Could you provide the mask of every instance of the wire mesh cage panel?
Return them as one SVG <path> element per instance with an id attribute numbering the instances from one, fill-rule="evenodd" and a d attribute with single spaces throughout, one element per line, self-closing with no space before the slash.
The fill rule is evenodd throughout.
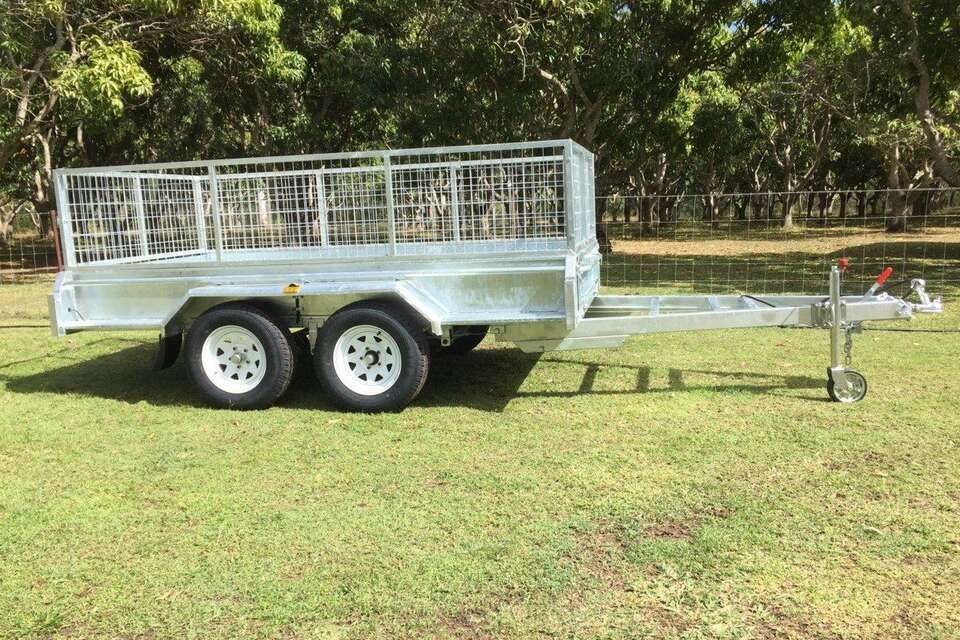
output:
<path id="1" fill-rule="evenodd" d="M 515 162 L 496 164 L 475 164 L 459 169 L 460 185 L 462 232 L 467 240 L 561 238 L 565 236 L 563 168 L 562 160 L 547 160 L 533 163 Z"/>
<path id="2" fill-rule="evenodd" d="M 571 208 L 578 211 L 586 211 L 588 215 L 578 216 L 572 220 L 572 236 L 575 244 L 579 246 L 596 238 L 595 195 L 595 185 L 593 155 L 581 147 L 576 147 L 571 154 L 571 168 L 570 173 L 571 185 L 570 192 Z"/>
<path id="3" fill-rule="evenodd" d="M 293 249 L 319 245 L 321 241 L 319 225 L 319 182 L 316 175 L 309 173 L 290 173 L 255 175 L 241 174 L 222 176 L 217 185 L 222 246 L 224 252 L 265 249 Z"/>
<path id="4" fill-rule="evenodd" d="M 64 243 L 68 265 L 99 265 L 141 262 L 245 261 L 266 259 L 457 254 L 518 251 L 556 251 L 578 246 L 594 235 L 593 155 L 571 141 L 548 142 L 201 162 L 176 163 L 58 171 L 58 198 L 64 221 Z"/>
<path id="5" fill-rule="evenodd" d="M 151 177 L 134 178 L 135 202 L 140 199 L 138 206 L 142 207 L 146 254 L 155 259 L 166 256 L 189 255 L 205 251 L 207 244 L 204 232 L 205 226 L 203 219 L 203 193 L 209 190 L 198 180 L 179 177 Z"/>
<path id="6" fill-rule="evenodd" d="M 453 166 L 422 165 L 411 167 L 399 167 L 393 171 L 392 179 L 394 191 L 394 211 L 397 233 L 397 241 L 402 243 L 447 242 L 462 240 L 463 236 L 458 217 L 458 200 L 463 198 L 462 185 L 458 183 L 458 169 Z"/>
<path id="7" fill-rule="evenodd" d="M 198 180 L 189 177 L 143 174 L 102 173 L 96 174 L 67 175 L 63 178 L 69 198 L 69 219 L 64 222 L 64 241 L 69 250 L 68 256 L 77 264 L 130 262 L 199 255 L 205 250 L 202 192 L 204 188 Z"/>
<path id="8" fill-rule="evenodd" d="M 323 178 L 324 195 L 321 206 L 324 211 L 328 228 L 328 244 L 334 246 L 386 245 L 390 240 L 386 179 L 382 169 L 376 168 L 326 172 Z"/>

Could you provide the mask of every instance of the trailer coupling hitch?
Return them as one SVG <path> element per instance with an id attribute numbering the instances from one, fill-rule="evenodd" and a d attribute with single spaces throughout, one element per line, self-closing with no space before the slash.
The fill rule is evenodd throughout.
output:
<path id="1" fill-rule="evenodd" d="M 926 290 L 926 281 L 921 278 L 910 279 L 910 291 L 916 295 L 920 303 L 907 303 L 902 297 L 901 300 L 906 308 L 909 304 L 909 311 L 915 313 L 939 313 L 943 311 L 942 300 L 938 297 L 932 300 Z M 906 280 L 890 285 L 884 286 L 886 282 L 893 273 L 893 267 L 886 267 L 876 279 L 874 283 L 865 293 L 862 299 L 867 300 L 872 297 L 884 294 L 892 287 L 905 284 Z M 840 259 L 840 272 L 844 271 L 849 264 L 848 259 Z M 904 298 L 909 297 L 909 293 Z"/>
<path id="2" fill-rule="evenodd" d="M 942 301 L 940 297 L 933 298 L 932 300 L 926 290 L 926 283 L 924 279 L 918 278 L 913 278 L 910 283 L 910 290 L 915 293 L 920 302 L 911 304 L 912 310 L 917 313 L 943 313 L 943 308 Z"/>

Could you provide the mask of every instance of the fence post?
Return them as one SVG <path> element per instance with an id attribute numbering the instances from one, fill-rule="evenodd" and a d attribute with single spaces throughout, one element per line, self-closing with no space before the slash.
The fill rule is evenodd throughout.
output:
<path id="1" fill-rule="evenodd" d="M 55 207 L 50 209 L 51 223 L 51 230 L 53 234 L 55 253 L 57 271 L 63 271 L 64 264 L 61 245 L 60 232 L 58 226 L 57 211 Z"/>

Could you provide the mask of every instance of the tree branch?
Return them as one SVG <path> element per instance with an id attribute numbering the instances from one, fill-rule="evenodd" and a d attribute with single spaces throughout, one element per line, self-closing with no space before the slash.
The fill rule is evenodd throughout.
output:
<path id="1" fill-rule="evenodd" d="M 907 22 L 910 35 L 909 45 L 905 54 L 905 58 L 914 70 L 917 80 L 914 96 L 915 107 L 931 152 L 936 170 L 951 186 L 960 187 L 960 174 L 947 155 L 937 128 L 936 118 L 930 105 L 930 76 L 928 68 L 919 51 L 919 33 L 910 0 L 899 0 L 899 6 Z"/>

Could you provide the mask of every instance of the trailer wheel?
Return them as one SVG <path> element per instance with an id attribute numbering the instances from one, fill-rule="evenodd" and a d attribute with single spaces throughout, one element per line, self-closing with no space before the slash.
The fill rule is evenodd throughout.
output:
<path id="1" fill-rule="evenodd" d="M 195 320 L 187 336 L 188 370 L 193 381 L 215 406 L 240 409 L 255 409 L 269 407 L 285 392 L 291 382 L 294 366 L 291 345 L 283 329 L 260 310 L 252 306 L 239 305 L 212 309 Z"/>
<path id="2" fill-rule="evenodd" d="M 446 347 L 441 347 L 440 353 L 458 356 L 467 354 L 479 345 L 486 336 L 488 331 L 488 326 L 469 326 L 470 332 L 456 337 Z"/>
<path id="3" fill-rule="evenodd" d="M 836 402 L 845 403 L 853 403 L 862 400 L 866 395 L 868 387 L 867 382 L 864 376 L 855 370 L 851 369 L 846 369 L 835 379 L 834 374 L 829 372 L 827 387 L 828 393 L 831 399 Z"/>
<path id="4" fill-rule="evenodd" d="M 418 395 L 426 380 L 429 367 L 429 350 L 424 333 L 409 314 L 389 304 L 369 302 L 342 310 L 330 317 L 321 327 L 314 350 L 314 361 L 318 378 L 333 401 L 341 407 L 351 410 L 370 412 L 400 410 Z"/>

